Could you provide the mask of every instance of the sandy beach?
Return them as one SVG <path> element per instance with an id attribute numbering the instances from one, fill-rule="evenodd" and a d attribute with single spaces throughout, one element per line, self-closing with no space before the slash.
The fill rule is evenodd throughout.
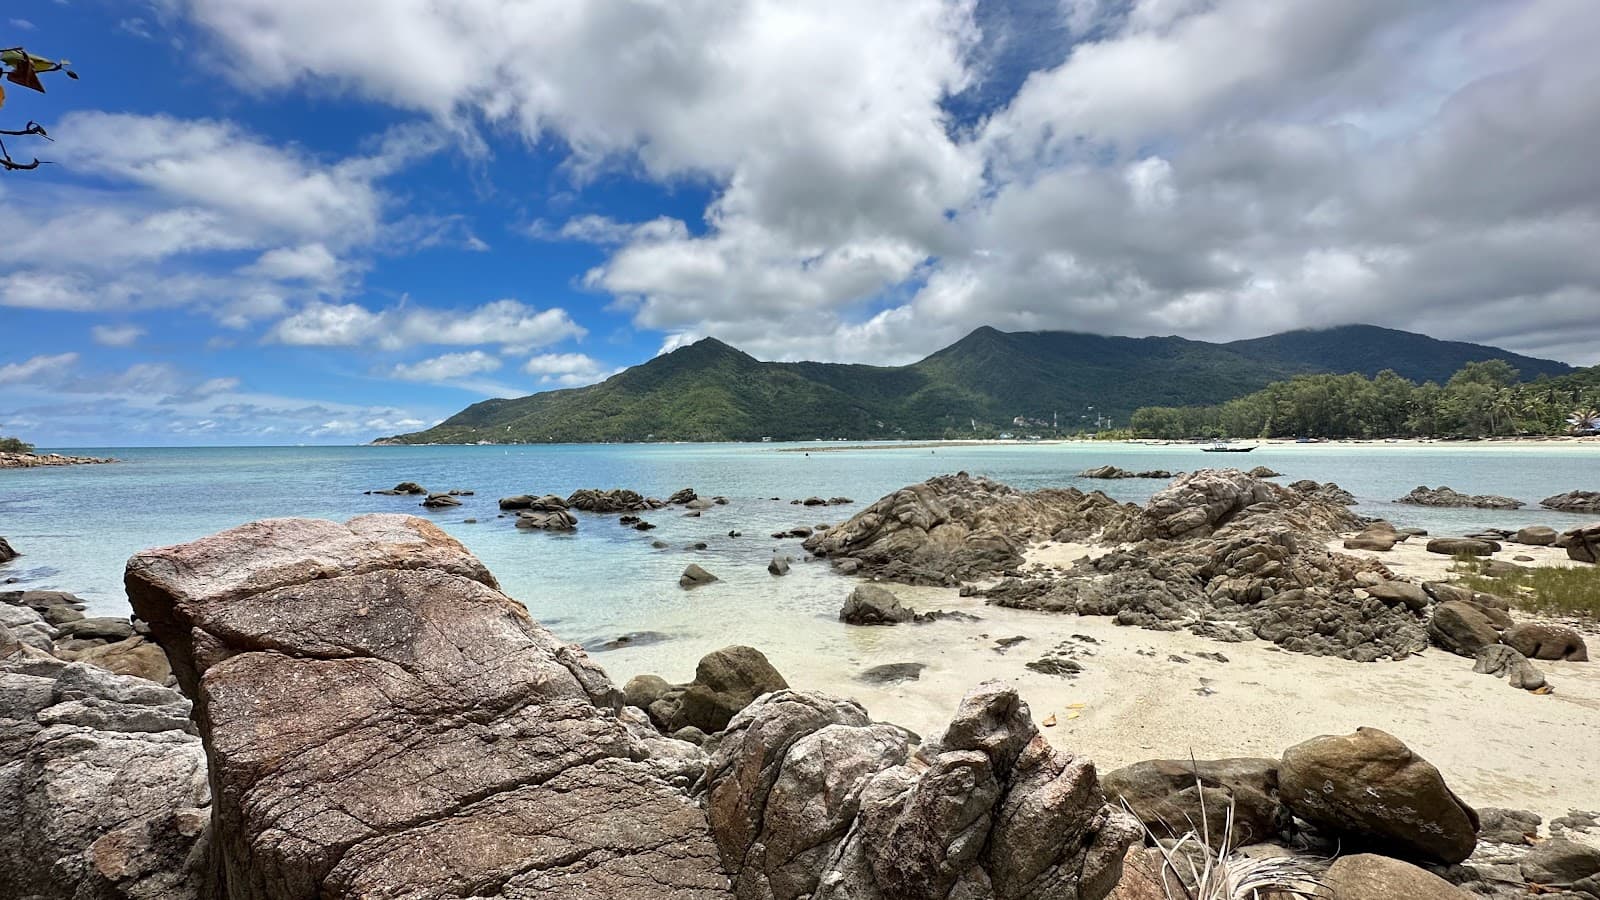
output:
<path id="1" fill-rule="evenodd" d="M 1472 661 L 1435 648 L 1401 662 L 1362 663 L 1285 652 L 1265 641 L 1225 644 L 1181 632 L 1159 632 L 1114 625 L 1111 619 L 1007 609 L 960 597 L 957 590 L 886 584 L 903 602 L 919 610 L 961 610 L 980 617 L 979 621 L 843 628 L 846 650 L 832 647 L 797 658 L 780 650 L 770 653 L 793 687 L 854 697 L 877 718 L 932 736 L 943 727 L 962 695 L 981 679 L 998 678 L 1015 684 L 1041 724 L 1053 717 L 1055 724 L 1043 731 L 1058 748 L 1091 757 L 1103 771 L 1150 758 L 1270 756 L 1308 738 L 1371 726 L 1394 734 L 1441 769 L 1454 789 L 1472 805 L 1530 809 L 1547 818 L 1600 805 L 1600 663 L 1539 662 L 1556 691 L 1538 696 L 1472 671 Z M 1451 560 L 1404 544 L 1381 558 L 1399 574 L 1438 578 Z M 1072 678 L 1037 673 L 1025 665 L 1058 647 L 1068 647 L 1085 671 Z M 863 684 L 859 675 L 874 666 L 909 662 L 926 664 L 917 680 L 888 685 Z M 1060 566 L 1105 548 L 1046 543 L 1029 554 L 1034 564 Z M 614 675 L 628 669 L 629 650 L 601 658 Z M 1553 564 L 1558 550 L 1517 547 Z M 995 641 L 1016 636 L 1027 639 L 1001 653 Z M 688 678 L 692 671 L 661 673 L 670 678 Z M 1198 655 L 1221 653 L 1226 663 Z"/>

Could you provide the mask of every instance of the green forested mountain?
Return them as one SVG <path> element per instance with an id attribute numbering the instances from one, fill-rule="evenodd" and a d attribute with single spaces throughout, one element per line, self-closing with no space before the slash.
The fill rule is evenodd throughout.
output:
<path id="1" fill-rule="evenodd" d="M 1410 380 L 1444 380 L 1469 362 L 1504 358 L 1526 378 L 1567 373 L 1570 367 L 1485 346 L 1439 341 L 1420 335 L 1368 326 L 1352 326 L 1219 344 L 1170 337 L 1124 338 L 1065 332 L 1006 333 L 986 327 L 910 366 L 892 367 L 805 362 L 765 363 L 711 338 L 633 367 L 597 385 L 475 404 L 427 431 L 384 439 L 395 443 L 546 442 L 932 437 L 967 435 L 1009 431 L 1040 433 L 1074 432 L 1103 416 L 1123 426 L 1137 407 L 1218 404 L 1298 374 L 1355 372 L 1369 377 L 1387 368 Z M 1032 421 L 1014 427 L 1016 416 Z"/>

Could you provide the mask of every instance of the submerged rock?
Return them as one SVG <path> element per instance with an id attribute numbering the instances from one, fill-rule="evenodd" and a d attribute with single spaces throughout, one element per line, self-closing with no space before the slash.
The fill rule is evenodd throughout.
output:
<path id="1" fill-rule="evenodd" d="M 691 563 L 686 567 L 679 580 L 679 586 L 687 589 L 705 585 L 718 581 L 718 577 L 712 574 L 697 564 Z"/>
<path id="2" fill-rule="evenodd" d="M 587 488 L 574 491 L 566 500 L 568 507 L 588 512 L 606 513 L 625 512 L 650 509 L 651 505 L 644 497 L 635 491 L 624 489 L 603 490 Z"/>
<path id="3" fill-rule="evenodd" d="M 1060 900 L 1102 900 L 1121 878 L 1123 856 L 1140 831 L 1133 818 L 1104 799 L 1092 762 L 1055 751 L 1038 733 L 1025 706 L 1012 688 L 990 681 L 967 694 L 945 734 L 911 757 L 903 730 L 872 722 L 860 705 L 816 694 L 784 690 L 761 699 L 735 718 L 713 752 L 705 780 L 707 809 L 739 898 L 837 900 L 860 898 L 1056 898 Z"/>
<path id="4" fill-rule="evenodd" d="M 1166 470 L 1131 471 L 1112 465 L 1105 465 L 1080 472 L 1077 477 L 1089 479 L 1171 479 L 1175 474 Z"/>
<path id="5" fill-rule="evenodd" d="M 580 649 L 563 645 L 504 594 L 481 563 L 441 530 L 418 518 L 383 515 L 358 517 L 345 524 L 299 519 L 263 521 L 180 546 L 142 552 L 129 562 L 126 581 L 131 602 L 170 653 L 179 681 L 197 703 L 216 790 L 213 826 L 222 896 L 260 900 L 321 897 L 470 896 L 492 884 L 501 896 L 726 898 L 726 882 L 702 811 L 665 778 L 684 771 L 681 757 L 663 756 L 665 745 L 693 750 L 620 716 L 620 694 Z"/>
<path id="6" fill-rule="evenodd" d="M 1397 499 L 1396 503 L 1436 507 L 1480 508 L 1497 509 L 1517 509 L 1523 506 L 1522 502 L 1508 497 L 1493 495 L 1470 495 L 1461 493 L 1447 486 L 1432 488 L 1425 486 L 1419 486 L 1404 496 Z"/>
<path id="7" fill-rule="evenodd" d="M 18 554 L 3 536 L 0 536 L 0 565 L 17 558 L 20 554 Z"/>

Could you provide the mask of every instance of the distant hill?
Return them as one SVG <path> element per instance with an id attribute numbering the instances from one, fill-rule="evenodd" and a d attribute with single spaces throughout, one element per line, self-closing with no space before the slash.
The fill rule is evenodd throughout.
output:
<path id="1" fill-rule="evenodd" d="M 1067 332 L 1002 332 L 986 326 L 911 366 L 889 367 L 808 362 L 766 363 L 710 337 L 634 367 L 593 386 L 477 403 L 426 431 L 383 439 L 388 443 L 508 443 L 701 440 L 934 437 L 971 432 L 974 420 L 990 432 L 1049 433 L 1055 420 L 1068 433 L 1102 415 L 1123 426 L 1134 409 L 1150 405 L 1183 406 L 1220 403 L 1298 373 L 1376 373 L 1386 368 L 1414 381 L 1443 381 L 1467 362 L 1504 358 L 1527 379 L 1568 374 L 1570 366 L 1480 345 L 1442 341 L 1409 332 L 1357 325 L 1216 344 L 1174 337 L 1122 338 Z M 1034 424 L 1013 426 L 1018 415 Z"/>

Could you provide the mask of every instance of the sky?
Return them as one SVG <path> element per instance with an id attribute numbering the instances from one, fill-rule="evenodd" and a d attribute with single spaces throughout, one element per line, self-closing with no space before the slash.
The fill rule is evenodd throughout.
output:
<path id="1" fill-rule="evenodd" d="M 38 120 L 55 140 L 8 138 L 11 155 L 52 165 L 0 175 L 0 202 L 11 215 L 0 245 L 0 429 L 48 446 L 352 443 L 429 426 L 472 402 L 592 383 L 699 337 L 714 336 L 761 358 L 907 364 L 981 327 L 1225 339 L 1364 321 L 1589 365 L 1600 360 L 1600 3 L 1575 0 L 618 0 L 11 0 L 0 11 L 0 44 L 72 61 L 81 80 L 49 79 L 45 96 L 8 84 L 0 128 Z"/>

